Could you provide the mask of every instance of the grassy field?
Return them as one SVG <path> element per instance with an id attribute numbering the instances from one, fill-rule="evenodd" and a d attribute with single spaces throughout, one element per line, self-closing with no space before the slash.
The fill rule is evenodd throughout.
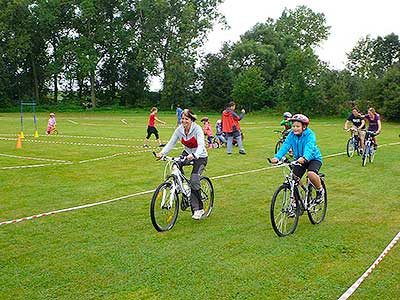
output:
<path id="1" fill-rule="evenodd" d="M 0 299 L 281 299 L 338 299 L 375 260 L 400 229 L 400 186 L 400 128 L 399 124 L 384 122 L 382 134 L 378 138 L 380 147 L 373 163 L 361 168 L 361 158 L 342 155 L 325 158 L 321 172 L 325 172 L 328 192 L 328 214 L 321 225 L 311 225 L 306 216 L 301 218 L 296 233 L 286 238 L 278 238 L 273 232 L 269 218 L 269 204 L 274 191 L 283 180 L 283 169 L 272 169 L 213 180 L 216 193 L 214 210 L 210 218 L 196 223 L 187 212 L 180 212 L 177 223 L 171 231 L 159 234 L 152 226 L 149 215 L 150 193 L 88 208 L 71 211 L 13 224 L 0 226 Z M 44 136 L 48 115 L 38 114 L 39 138 L 33 139 L 33 119 L 26 113 L 22 149 L 15 148 L 19 124 L 19 114 L 0 114 L 0 222 L 86 204 L 99 202 L 154 189 L 161 182 L 164 163 L 155 161 L 150 150 L 142 148 L 148 114 L 130 112 L 122 113 L 89 113 L 57 113 L 59 136 Z M 267 167 L 266 157 L 271 157 L 278 135 L 272 131 L 279 128 L 280 117 L 257 114 L 248 116 L 241 122 L 245 137 L 246 156 L 240 156 L 237 150 L 229 157 L 223 149 L 210 149 L 206 175 L 212 177 Z M 400 293 L 400 247 L 398 243 L 350 299 L 396 299 Z M 348 135 L 342 130 L 344 119 L 314 119 L 310 126 L 316 134 L 323 156 L 344 152 Z M 172 135 L 175 118 L 174 113 L 161 113 L 157 116 L 169 124 L 157 127 L 164 142 Z M 219 116 L 209 114 L 213 124 Z M 126 119 L 128 124 L 123 124 L 120 119 Z"/>

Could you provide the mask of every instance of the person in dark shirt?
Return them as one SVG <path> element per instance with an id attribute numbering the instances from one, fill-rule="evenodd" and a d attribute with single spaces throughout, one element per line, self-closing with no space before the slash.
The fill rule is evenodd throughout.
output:
<path id="1" fill-rule="evenodd" d="M 364 117 L 361 113 L 359 109 L 357 107 L 353 107 L 352 109 L 352 113 L 348 116 L 344 125 L 344 129 L 347 131 L 354 130 L 356 130 L 360 139 L 361 143 L 361 149 L 363 149 L 364 143 L 365 133 L 364 128 L 365 130 L 365 122 Z M 352 123 L 351 127 L 348 126 Z"/>

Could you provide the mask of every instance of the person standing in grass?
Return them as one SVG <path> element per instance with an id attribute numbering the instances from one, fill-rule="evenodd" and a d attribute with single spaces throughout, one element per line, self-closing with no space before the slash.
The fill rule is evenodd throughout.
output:
<path id="1" fill-rule="evenodd" d="M 177 104 L 176 112 L 177 122 L 176 126 L 177 128 L 180 124 L 181 126 L 182 111 L 183 113 L 183 111 L 179 104 Z"/>
<path id="2" fill-rule="evenodd" d="M 241 110 L 241 114 L 239 116 L 235 111 L 236 104 L 233 101 L 228 104 L 227 108 L 223 111 L 222 116 L 222 126 L 227 142 L 227 153 L 228 155 L 232 154 L 233 139 L 236 139 L 239 150 L 239 154 L 246 154 L 242 141 L 242 137 L 241 135 L 239 121 L 243 119 L 245 112 L 244 108 Z"/>
<path id="3" fill-rule="evenodd" d="M 196 122 L 197 116 L 189 109 L 184 109 L 182 116 L 182 123 L 174 132 L 168 143 L 166 145 L 160 152 L 156 154 L 156 157 L 160 158 L 170 152 L 178 141 L 179 140 L 184 145 L 184 150 L 182 154 L 187 159 L 181 164 L 181 168 L 186 165 L 193 164 L 193 167 L 190 179 L 191 193 L 190 199 L 192 211 L 193 213 L 192 218 L 196 220 L 202 219 L 201 218 L 204 213 L 203 204 L 201 198 L 200 187 L 200 180 L 202 172 L 203 172 L 208 161 L 208 155 L 205 143 L 203 129 Z"/>
<path id="4" fill-rule="evenodd" d="M 144 145 L 142 146 L 147 147 L 148 147 L 148 145 L 149 139 L 152 134 L 154 134 L 156 138 L 156 140 L 159 144 L 160 148 L 164 146 L 160 140 L 158 131 L 155 126 L 155 122 L 161 123 L 162 124 L 166 124 L 166 122 L 162 121 L 156 117 L 158 110 L 156 107 L 152 107 L 150 113 L 147 130 L 147 135 L 145 139 Z"/>

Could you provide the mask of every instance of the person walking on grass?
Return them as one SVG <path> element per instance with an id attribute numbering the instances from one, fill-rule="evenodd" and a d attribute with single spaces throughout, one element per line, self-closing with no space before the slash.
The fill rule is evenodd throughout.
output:
<path id="1" fill-rule="evenodd" d="M 233 101 L 228 104 L 227 108 L 223 111 L 222 116 L 222 126 L 227 142 L 227 153 L 228 155 L 232 154 L 233 139 L 236 139 L 239 150 L 239 154 L 246 154 L 243 144 L 240 129 L 239 121 L 242 120 L 245 114 L 245 110 L 243 108 L 239 116 L 235 111 L 236 104 Z"/>
<path id="2" fill-rule="evenodd" d="M 152 107 L 150 111 L 150 113 L 147 130 L 147 134 L 143 147 L 148 147 L 148 145 L 149 139 L 152 134 L 154 134 L 157 142 L 158 142 L 160 147 L 161 147 L 165 146 L 160 140 L 158 131 L 155 126 L 155 122 L 161 123 L 162 124 L 166 124 L 166 122 L 162 121 L 156 117 L 158 110 L 156 107 Z"/>
<path id="3" fill-rule="evenodd" d="M 204 213 L 203 204 L 201 198 L 200 187 L 200 180 L 202 172 L 203 172 L 208 161 L 208 155 L 205 143 L 203 129 L 196 122 L 197 116 L 189 109 L 184 109 L 182 116 L 182 124 L 177 128 L 175 130 L 172 136 L 164 148 L 160 152 L 156 154 L 156 157 L 160 158 L 170 152 L 179 140 L 185 148 L 182 154 L 187 159 L 179 166 L 181 168 L 186 165 L 193 164 L 193 167 L 190 179 L 191 193 L 190 198 L 192 211 L 193 213 L 192 218 L 196 220 L 202 219 L 201 218 Z"/>
<path id="4" fill-rule="evenodd" d="M 183 113 L 182 107 L 181 109 L 180 104 L 177 104 L 176 112 L 177 122 L 176 126 L 177 128 L 180 124 L 181 126 L 182 111 Z"/>

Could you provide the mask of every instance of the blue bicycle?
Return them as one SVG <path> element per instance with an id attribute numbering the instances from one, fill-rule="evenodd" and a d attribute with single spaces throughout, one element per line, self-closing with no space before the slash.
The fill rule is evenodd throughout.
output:
<path id="1" fill-rule="evenodd" d="M 377 133 L 373 131 L 367 131 L 366 134 L 363 152 L 362 159 L 362 166 L 365 167 L 368 159 L 371 164 L 373 162 L 377 149 L 377 145 L 374 143 L 373 138 L 374 137 L 378 134 Z"/>

